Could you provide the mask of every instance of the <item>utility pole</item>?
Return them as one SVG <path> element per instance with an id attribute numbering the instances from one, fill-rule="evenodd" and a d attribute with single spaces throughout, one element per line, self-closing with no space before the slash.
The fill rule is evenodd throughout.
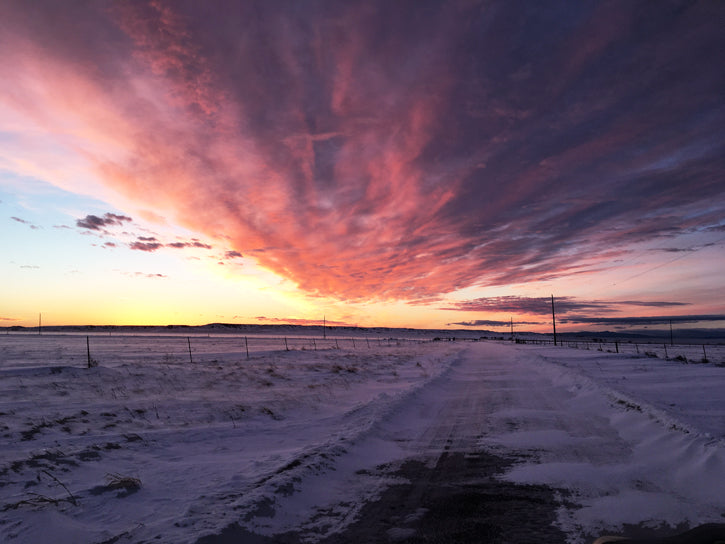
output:
<path id="1" fill-rule="evenodd" d="M 514 337 L 513 334 L 513 321 L 511 316 L 510 321 L 510 326 L 511 334 L 512 342 Z"/>
<path id="2" fill-rule="evenodd" d="M 326 318 L 323 314 L 323 339 L 326 339 Z"/>
<path id="3" fill-rule="evenodd" d="M 557 343 L 556 331 L 555 318 L 555 313 L 554 298 L 552 293 L 551 297 L 552 315 L 553 330 L 554 340 L 554 344 L 556 347 Z"/>

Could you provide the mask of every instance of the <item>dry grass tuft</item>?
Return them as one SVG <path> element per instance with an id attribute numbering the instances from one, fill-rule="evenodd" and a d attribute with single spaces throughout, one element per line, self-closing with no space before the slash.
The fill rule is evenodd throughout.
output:
<path id="1" fill-rule="evenodd" d="M 108 473 L 106 476 L 106 487 L 109 489 L 118 489 L 130 492 L 137 491 L 141 486 L 141 480 L 137 478 L 126 476 L 116 473 Z"/>

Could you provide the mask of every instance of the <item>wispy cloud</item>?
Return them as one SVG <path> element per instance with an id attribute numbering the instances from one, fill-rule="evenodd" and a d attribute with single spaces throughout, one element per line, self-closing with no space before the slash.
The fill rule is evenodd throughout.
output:
<path id="1" fill-rule="evenodd" d="M 198 240 L 194 240 L 187 242 L 176 242 L 164 244 L 168 247 L 179 249 L 186 248 L 193 248 L 212 249 L 211 245 L 201 242 Z"/>
<path id="2" fill-rule="evenodd" d="M 118 272 L 125 276 L 136 278 L 159 279 L 163 279 L 169 277 L 165 274 L 159 273 L 151 273 L 136 271 L 137 272 L 119 271 Z"/>
<path id="3" fill-rule="evenodd" d="M 102 231 L 111 226 L 122 226 L 126 223 L 131 222 L 132 218 L 123 215 L 119 215 L 111 213 L 106 213 L 101 217 L 90 214 L 85 217 L 86 218 L 76 220 L 76 226 L 83 229 L 98 231 Z"/>
<path id="4" fill-rule="evenodd" d="M 26 225 L 30 228 L 34 230 L 37 230 L 41 228 L 38 226 L 28 221 L 18 217 L 12 216 L 11 219 L 22 224 Z"/>
<path id="5" fill-rule="evenodd" d="M 344 326 L 349 327 L 354 325 L 346 322 L 340 321 L 316 319 L 292 318 L 278 318 L 274 317 L 256 316 L 256 320 L 265 324 L 284 324 L 295 325 L 318 326 Z"/>
<path id="6" fill-rule="evenodd" d="M 5 56 L 0 71 L 0 103 L 65 149 L 74 150 L 104 184 L 134 202 L 247 256 L 311 293 L 349 300 L 382 299 L 426 300 L 470 286 L 501 285 L 594 273 L 609 266 L 630 244 L 668 239 L 725 223 L 723 71 L 716 52 L 725 49 L 725 4 L 716 2 L 663 6 L 658 4 L 554 3 L 545 9 L 508 2 L 417 3 L 368 0 L 310 4 L 304 9 L 280 9 L 274 2 L 246 2 L 211 10 L 201 3 L 43 4 L 3 1 L 0 14 Z M 110 214 L 79 219 L 77 226 L 93 231 L 131 219 Z M 136 240 L 130 248 L 156 252 L 162 243 Z M 11 138 L 32 140 L 17 121 Z M 31 164 L 35 148 L 26 145 L 27 160 L 12 163 Z M 608 311 L 592 302 L 586 311 Z"/>
<path id="7" fill-rule="evenodd" d="M 550 297 L 498 296 L 456 302 L 449 306 L 440 308 L 446 310 L 477 312 L 506 312 L 515 314 L 550 315 L 552 310 Z M 581 300 L 574 297 L 556 297 L 555 302 L 556 313 L 560 315 L 575 312 L 583 312 L 610 313 L 622 311 L 622 307 L 632 306 L 661 308 L 666 307 L 677 307 L 686 306 L 687 303 L 671 301 L 634 301 L 630 300 L 620 301 Z"/>
<path id="8" fill-rule="evenodd" d="M 132 242 L 127 246 L 133 250 L 148 252 L 153 252 L 163 247 L 163 244 L 156 242 L 148 242 L 140 240 Z"/>
<path id="9" fill-rule="evenodd" d="M 141 277 L 154 279 L 159 278 L 167 278 L 168 276 L 164 274 L 158 273 L 147 273 L 137 272 L 134 274 L 138 277 Z"/>
<path id="10" fill-rule="evenodd" d="M 579 316 L 573 315 L 561 320 L 562 323 L 592 324 L 601 325 L 638 326 L 645 325 L 666 325 L 670 323 L 676 324 L 710 322 L 716 322 L 725 321 L 725 315 L 721 314 L 716 314 L 706 315 L 685 315 L 663 316 L 625 317 L 612 317 L 608 318 Z"/>
<path id="11" fill-rule="evenodd" d="M 482 320 L 474 320 L 472 321 L 467 321 L 448 323 L 447 326 L 483 327 L 508 327 L 513 323 L 510 321 Z M 517 321 L 515 324 L 517 327 L 521 325 L 539 325 L 541 322 Z"/>
<path id="12" fill-rule="evenodd" d="M 138 236 L 137 239 L 129 244 L 129 248 L 133 250 L 137 250 L 149 252 L 154 252 L 162 248 L 166 247 L 174 249 L 183 249 L 190 248 L 205 249 L 209 250 L 214 248 L 212 246 L 195 239 L 190 241 L 165 243 L 159 240 L 154 236 Z"/>

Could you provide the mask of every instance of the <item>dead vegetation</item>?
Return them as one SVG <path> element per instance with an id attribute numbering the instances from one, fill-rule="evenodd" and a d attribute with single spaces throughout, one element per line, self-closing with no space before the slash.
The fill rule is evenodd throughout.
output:
<path id="1" fill-rule="evenodd" d="M 136 491 L 141 488 L 141 480 L 137 478 L 123 475 L 116 473 L 108 473 L 106 476 L 106 487 L 110 490 L 123 490 L 129 493 Z"/>

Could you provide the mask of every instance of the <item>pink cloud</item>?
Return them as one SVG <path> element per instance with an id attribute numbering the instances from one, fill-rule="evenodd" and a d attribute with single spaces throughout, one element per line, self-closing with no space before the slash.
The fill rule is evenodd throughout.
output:
<path id="1" fill-rule="evenodd" d="M 476 8 L 431 6 L 412 19 L 404 4 L 367 2 L 312 7 L 304 13 L 275 9 L 265 3 L 231 6 L 217 14 L 201 5 L 158 2 L 45 9 L 35 18 L 22 3 L 0 7 L 0 28 L 8 45 L 0 71 L 0 104 L 90 166 L 93 177 L 145 210 L 148 217 L 165 218 L 230 247 L 227 257 L 245 254 L 314 295 L 333 296 L 343 300 L 392 299 L 427 301 L 465 287 L 534 281 L 601 272 L 632 243 L 668 237 L 723 223 L 721 116 L 685 98 L 698 95 L 702 104 L 720 103 L 712 65 L 685 46 L 676 56 L 656 28 L 682 29 L 692 41 L 710 49 L 722 39 L 697 13 L 691 14 L 701 31 L 694 35 L 689 23 L 653 11 L 653 30 L 633 36 L 623 30 L 637 22 L 631 13 L 604 6 L 593 12 L 583 5 L 543 23 L 538 11 L 519 13 L 505 3 L 482 14 Z M 670 57 L 675 77 L 653 95 L 664 75 L 637 69 Z M 152 253 L 163 243 L 140 237 L 128 247 Z M 178 241 L 164 246 L 210 248 L 205 243 Z M 43 156 L 42 150 L 28 149 L 23 165 Z M 32 141 L 18 122 L 16 132 Z M 633 48 L 621 56 L 619 43 Z"/>

